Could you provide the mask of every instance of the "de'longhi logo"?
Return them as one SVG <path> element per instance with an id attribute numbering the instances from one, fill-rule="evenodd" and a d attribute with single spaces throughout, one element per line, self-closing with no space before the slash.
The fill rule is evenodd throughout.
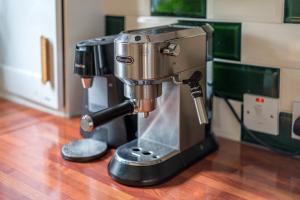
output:
<path id="1" fill-rule="evenodd" d="M 134 63 L 134 59 L 130 56 L 116 56 L 116 60 L 121 63 L 128 64 L 133 64 Z"/>

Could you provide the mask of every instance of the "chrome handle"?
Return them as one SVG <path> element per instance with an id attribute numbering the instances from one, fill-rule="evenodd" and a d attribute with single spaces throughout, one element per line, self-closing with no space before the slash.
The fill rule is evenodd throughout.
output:
<path id="1" fill-rule="evenodd" d="M 203 25 L 202 27 L 206 33 L 207 37 L 207 61 L 212 61 L 213 59 L 213 36 L 214 30 L 212 26 L 208 24 Z"/>

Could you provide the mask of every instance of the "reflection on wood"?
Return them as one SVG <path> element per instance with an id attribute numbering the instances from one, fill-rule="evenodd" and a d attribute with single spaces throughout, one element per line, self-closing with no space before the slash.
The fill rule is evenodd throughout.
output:
<path id="1" fill-rule="evenodd" d="M 245 199 L 300 199 L 300 161 L 296 159 L 286 158 L 269 152 L 219 138 L 220 150 L 192 166 L 164 184 L 155 187 L 145 188 L 136 188 L 123 186 L 112 180 L 107 173 L 107 166 L 113 152 L 111 149 L 102 159 L 92 163 L 81 164 L 64 161 L 60 155 L 61 145 L 74 138 L 79 138 L 79 119 L 66 119 L 53 116 L 2 100 L 0 102 L 0 199 L 123 199 Z"/>

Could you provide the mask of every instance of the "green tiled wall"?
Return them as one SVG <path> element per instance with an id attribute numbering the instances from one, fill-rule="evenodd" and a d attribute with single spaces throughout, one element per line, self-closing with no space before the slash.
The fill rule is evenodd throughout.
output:
<path id="1" fill-rule="evenodd" d="M 284 18 L 285 23 L 300 23 L 300 0 L 285 0 L 285 20 Z"/>
<path id="2" fill-rule="evenodd" d="M 279 118 L 279 135 L 276 136 L 257 132 L 254 132 L 255 136 L 266 143 L 274 148 L 280 149 L 284 151 L 292 152 L 292 153 L 296 152 L 300 152 L 300 141 L 298 140 L 292 139 L 291 135 L 292 119 L 292 114 L 286 113 L 280 113 Z M 257 144 L 246 132 L 246 131 L 242 129 L 242 140 L 244 141 L 253 143 Z"/>
<path id="3" fill-rule="evenodd" d="M 105 19 L 105 34 L 107 35 L 111 35 L 118 34 L 122 31 L 124 30 L 125 24 L 125 20 L 124 16 L 106 16 Z"/>
<path id="4" fill-rule="evenodd" d="M 213 55 L 215 58 L 219 58 L 239 61 L 241 58 L 241 29 L 242 27 L 241 23 L 233 23 L 213 22 L 195 21 L 179 20 L 179 25 L 192 26 L 200 26 L 206 24 L 204 23 L 209 23 L 215 29 L 214 33 L 213 44 Z"/>
<path id="5" fill-rule="evenodd" d="M 213 78 L 214 90 L 230 98 L 242 101 L 243 99 L 243 94 L 246 93 L 254 94 L 278 98 L 279 96 L 280 69 L 253 66 L 240 64 L 235 64 L 219 62 L 215 62 L 213 68 Z"/>
<path id="6" fill-rule="evenodd" d="M 160 16 L 176 16 L 189 17 L 193 17 L 206 18 L 206 0 L 151 0 L 151 15 Z"/>

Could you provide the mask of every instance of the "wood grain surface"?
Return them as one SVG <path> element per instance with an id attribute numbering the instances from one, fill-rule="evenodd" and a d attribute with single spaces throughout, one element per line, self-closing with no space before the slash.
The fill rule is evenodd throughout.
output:
<path id="1" fill-rule="evenodd" d="M 118 199 L 122 200 L 133 199 L 182 199 L 186 200 L 199 199 L 247 199 L 252 200 L 269 199 L 273 200 L 300 199 L 300 160 L 280 156 L 270 152 L 219 138 L 220 150 L 195 164 L 164 184 L 155 187 L 141 188 L 126 187 L 117 183 L 110 178 L 107 172 L 107 165 L 113 153 L 112 149 L 101 159 L 95 162 L 83 164 L 74 163 L 63 160 L 60 154 L 60 149 L 62 145 L 72 139 L 79 138 L 79 118 L 66 119 L 53 116 L 0 99 L 0 199 L 37 199 L 41 200 L 48 199 L 81 199 L 97 199 L 101 200 L 108 199 Z"/>

